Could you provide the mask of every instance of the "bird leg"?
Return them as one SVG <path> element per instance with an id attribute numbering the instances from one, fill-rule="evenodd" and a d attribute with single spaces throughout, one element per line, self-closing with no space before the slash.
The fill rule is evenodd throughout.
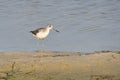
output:
<path id="1" fill-rule="evenodd" d="M 36 42 L 37 52 L 43 52 L 44 50 L 44 39 L 41 39 L 42 43 L 42 48 L 40 50 L 39 43 L 39 39 L 36 39 Z"/>
<path id="2" fill-rule="evenodd" d="M 44 39 L 42 39 L 42 51 L 44 51 Z"/>
<path id="3" fill-rule="evenodd" d="M 39 41 L 40 40 L 36 39 L 36 44 L 37 50 L 39 53 Z"/>

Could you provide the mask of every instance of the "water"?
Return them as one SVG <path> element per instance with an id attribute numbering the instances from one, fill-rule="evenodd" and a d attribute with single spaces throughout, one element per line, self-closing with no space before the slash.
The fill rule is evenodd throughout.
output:
<path id="1" fill-rule="evenodd" d="M 106 50 L 120 50 L 120 0 L 0 0 L 0 52 L 5 52 L 12 51 L 10 52 L 27 51 L 34 51 L 37 49 L 36 46 L 36 41 L 35 39 L 29 31 L 33 30 L 37 28 L 42 27 L 50 23 L 51 24 L 61 32 L 57 33 L 53 31 L 52 30 L 50 34 L 45 40 L 45 50 L 54 51 L 59 51 L 80 52 L 88 52 Z M 40 48 L 41 46 L 41 41 L 40 43 Z"/>

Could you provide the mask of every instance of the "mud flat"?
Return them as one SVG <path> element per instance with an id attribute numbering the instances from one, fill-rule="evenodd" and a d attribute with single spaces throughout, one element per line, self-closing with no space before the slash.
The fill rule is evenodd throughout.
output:
<path id="1" fill-rule="evenodd" d="M 99 52 L 83 53 L 78 52 L 74 53 L 58 52 L 1 52 L 0 55 L 0 80 L 120 80 L 120 51 L 103 51 Z"/>

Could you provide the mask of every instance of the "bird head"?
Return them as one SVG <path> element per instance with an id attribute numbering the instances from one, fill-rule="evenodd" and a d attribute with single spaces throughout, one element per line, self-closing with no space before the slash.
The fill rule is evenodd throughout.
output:
<path id="1" fill-rule="evenodd" d="M 46 27 L 50 30 L 53 29 L 54 31 L 59 32 L 58 30 L 53 27 L 54 26 L 50 24 Z"/>
<path id="2" fill-rule="evenodd" d="M 53 27 L 50 23 L 47 27 L 49 30 L 53 29 Z"/>

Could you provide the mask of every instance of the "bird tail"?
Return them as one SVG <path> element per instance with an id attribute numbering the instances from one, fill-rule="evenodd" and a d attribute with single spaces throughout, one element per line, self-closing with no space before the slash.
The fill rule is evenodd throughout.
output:
<path id="1" fill-rule="evenodd" d="M 31 33 L 35 35 L 37 34 L 33 31 L 30 31 L 30 33 Z"/>

